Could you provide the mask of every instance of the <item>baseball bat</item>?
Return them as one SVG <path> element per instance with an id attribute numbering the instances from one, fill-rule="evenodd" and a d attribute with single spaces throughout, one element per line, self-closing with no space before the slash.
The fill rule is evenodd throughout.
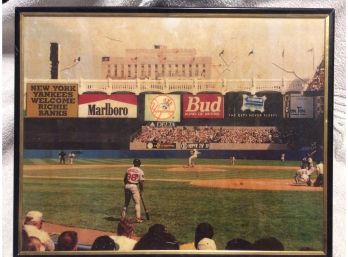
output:
<path id="1" fill-rule="evenodd" d="M 141 199 L 144 210 L 146 215 L 146 219 L 149 220 L 150 220 L 150 216 L 146 208 L 143 198 L 142 194 L 140 194 Z"/>

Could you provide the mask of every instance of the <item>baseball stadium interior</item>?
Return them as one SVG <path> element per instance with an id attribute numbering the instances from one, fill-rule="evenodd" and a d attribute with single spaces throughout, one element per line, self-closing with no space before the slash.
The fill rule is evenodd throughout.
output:
<path id="1" fill-rule="evenodd" d="M 313 65 L 310 69 L 310 79 L 301 79 L 295 74 L 277 76 L 272 73 L 268 79 L 260 76 L 238 79 L 221 75 L 214 77 L 212 56 L 200 56 L 195 49 L 170 49 L 159 44 L 149 49 L 125 49 L 124 56 L 98 56 L 102 76 L 96 79 L 72 77 L 75 79 L 59 79 L 59 44 L 51 42 L 51 79 L 24 78 L 24 88 L 21 133 L 23 140 L 23 201 L 21 210 L 30 229 L 35 219 L 41 225 L 43 214 L 48 217 L 45 229 L 56 237 L 51 241 L 48 234 L 40 242 L 49 241 L 46 250 L 174 250 L 204 250 L 229 249 L 256 250 L 298 250 L 303 251 L 320 250 L 324 248 L 323 222 L 324 158 L 326 104 L 324 84 L 325 77 L 324 60 L 315 68 L 313 47 L 308 53 L 313 55 Z M 125 249 L 118 248 L 117 236 L 128 237 L 132 245 Z M 66 239 L 75 242 L 72 248 L 64 248 Z M 78 64 L 83 57 L 77 57 L 71 67 Z M 223 49 L 218 55 L 225 64 Z M 27 234 L 22 235 L 22 246 L 25 242 Z M 213 225 L 217 235 L 213 241 Z M 117 225 L 117 235 L 111 240 Z M 82 239 L 77 245 L 77 233 Z M 254 55 L 253 49 L 246 56 Z M 152 245 L 160 237 L 160 243 Z"/>

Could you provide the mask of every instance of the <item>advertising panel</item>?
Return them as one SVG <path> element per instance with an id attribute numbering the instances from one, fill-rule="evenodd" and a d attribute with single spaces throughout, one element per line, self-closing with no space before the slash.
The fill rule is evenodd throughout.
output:
<path id="1" fill-rule="evenodd" d="M 98 118 L 137 118 L 137 96 L 133 94 L 116 94 L 108 95 L 98 93 L 100 94 L 83 94 L 79 96 L 79 117 Z"/>
<path id="2" fill-rule="evenodd" d="M 174 143 L 161 143 L 153 141 L 149 142 L 147 142 L 146 147 L 148 149 L 176 149 L 176 144 Z"/>
<path id="3" fill-rule="evenodd" d="M 144 116 L 145 121 L 159 121 L 176 122 L 180 122 L 181 105 L 179 104 L 181 103 L 180 99 L 180 95 L 172 94 L 146 94 L 145 97 L 145 118 Z"/>
<path id="4" fill-rule="evenodd" d="M 183 94 L 183 118 L 186 119 L 192 118 L 209 119 L 220 119 L 224 118 L 224 99 L 222 95 L 218 94 L 197 94 L 199 95 Z"/>
<path id="5" fill-rule="evenodd" d="M 182 144 L 181 147 L 183 149 L 208 149 L 210 148 L 210 144 L 208 143 L 189 143 L 185 144 Z"/>
<path id="6" fill-rule="evenodd" d="M 77 117 L 78 115 L 77 99 L 78 95 L 78 84 L 51 84 L 31 83 L 27 83 L 27 94 L 26 98 L 27 102 L 26 108 L 26 116 L 29 117 L 56 118 L 73 117 Z"/>
<path id="7" fill-rule="evenodd" d="M 290 118 L 313 118 L 313 97 L 297 96 L 292 95 L 290 99 Z"/>
<path id="8" fill-rule="evenodd" d="M 254 95 L 242 93 L 228 93 L 225 97 L 225 117 L 229 119 L 237 120 L 242 121 L 246 121 L 250 120 L 250 123 L 254 123 L 256 118 L 260 120 L 260 121 L 264 120 L 265 121 L 273 119 L 277 119 L 282 117 L 283 104 L 282 95 L 279 93 L 262 93 Z"/>

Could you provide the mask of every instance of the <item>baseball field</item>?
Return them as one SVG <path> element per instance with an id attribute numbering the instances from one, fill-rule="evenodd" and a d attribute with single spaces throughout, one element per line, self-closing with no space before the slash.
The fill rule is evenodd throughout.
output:
<path id="1" fill-rule="evenodd" d="M 186 167 L 187 159 L 142 159 L 142 168 L 145 173 L 144 201 L 151 217 L 150 221 L 139 224 L 135 228 L 137 236 L 143 235 L 152 224 L 161 223 L 182 243 L 194 242 L 194 231 L 197 223 L 208 222 L 214 227 L 214 236 L 218 249 L 223 250 L 227 242 L 234 238 L 242 238 L 252 242 L 262 237 L 273 236 L 280 240 L 288 251 L 297 250 L 304 247 L 309 247 L 314 250 L 323 250 L 323 189 L 293 184 L 293 177 L 301 162 L 237 160 L 236 165 L 231 165 L 230 161 L 225 159 L 198 159 L 196 166 L 192 168 Z M 84 228 L 108 232 L 115 232 L 124 200 L 123 177 L 125 171 L 133 161 L 129 159 L 79 159 L 72 165 L 59 165 L 56 159 L 26 159 L 23 165 L 23 214 L 30 210 L 40 210 L 44 215 L 45 222 L 77 228 Z M 134 206 L 131 202 L 129 215 L 134 218 Z"/>

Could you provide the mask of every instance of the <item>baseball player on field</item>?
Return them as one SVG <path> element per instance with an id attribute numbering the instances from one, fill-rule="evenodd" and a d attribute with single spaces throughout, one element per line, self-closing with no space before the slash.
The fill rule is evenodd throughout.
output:
<path id="1" fill-rule="evenodd" d="M 127 211 L 131 198 L 132 198 L 135 204 L 136 218 L 136 222 L 139 223 L 143 222 L 142 218 L 141 217 L 141 209 L 140 202 L 141 200 L 140 195 L 143 191 L 144 175 L 144 173 L 142 169 L 140 169 L 141 163 L 142 162 L 138 159 L 134 159 L 133 162 L 133 166 L 127 169 L 127 170 L 124 177 L 124 181 L 125 187 L 124 186 L 125 198 L 124 207 L 123 207 L 121 215 L 122 218 L 126 217 Z"/>
<path id="2" fill-rule="evenodd" d="M 324 170 L 323 163 L 319 160 L 316 166 L 317 177 L 314 183 L 314 186 L 317 187 L 322 187 L 324 184 Z"/>
<path id="3" fill-rule="evenodd" d="M 315 170 L 313 163 L 313 159 L 312 159 L 310 154 L 307 154 L 302 160 L 301 168 L 296 172 L 294 179 L 296 183 L 297 184 L 301 183 L 305 183 L 309 186 L 313 185 L 310 177 L 311 175 Z"/>
<path id="4" fill-rule="evenodd" d="M 200 153 L 197 149 L 193 149 L 191 152 L 191 157 L 190 155 L 188 163 L 189 167 L 194 167 L 195 161 Z"/>
<path id="5" fill-rule="evenodd" d="M 312 184 L 312 180 L 311 182 L 310 176 L 312 172 L 313 171 L 306 168 L 302 168 L 298 170 L 297 171 L 294 178 L 296 184 L 300 184 L 305 183 L 309 186 L 313 185 Z"/>

